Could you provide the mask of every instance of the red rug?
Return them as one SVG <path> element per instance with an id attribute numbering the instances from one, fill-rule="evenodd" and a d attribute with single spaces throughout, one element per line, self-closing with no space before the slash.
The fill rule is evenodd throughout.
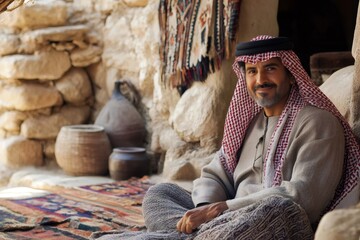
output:
<path id="1" fill-rule="evenodd" d="M 52 189 L 52 192 L 44 196 L 18 200 L 8 200 L 0 199 L 0 239 L 24 239 L 28 240 L 39 239 L 55 239 L 59 240 L 76 239 L 88 239 L 92 233 L 97 232 L 116 230 L 124 230 L 137 231 L 145 228 L 143 217 L 141 211 L 141 205 L 143 197 L 148 188 L 152 185 L 146 177 L 139 179 L 133 179 L 111 183 L 85 186 L 73 188 L 60 188 Z"/>

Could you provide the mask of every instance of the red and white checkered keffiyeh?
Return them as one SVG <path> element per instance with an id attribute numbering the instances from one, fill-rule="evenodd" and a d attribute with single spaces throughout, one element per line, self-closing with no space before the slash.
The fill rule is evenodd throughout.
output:
<path id="1" fill-rule="evenodd" d="M 221 148 L 220 159 L 226 171 L 232 176 L 238 161 L 237 157 L 237 152 L 241 145 L 245 136 L 246 130 L 254 117 L 261 109 L 252 98 L 248 94 L 244 75 L 241 71 L 238 62 L 255 63 L 269 60 L 270 58 L 279 57 L 284 65 L 292 74 L 296 80 L 296 84 L 292 89 L 286 106 L 281 115 L 270 140 L 269 147 L 266 153 L 264 171 L 265 187 L 277 186 L 281 184 L 281 172 L 287 149 L 289 136 L 297 114 L 305 105 L 312 105 L 330 112 L 339 119 L 344 129 L 345 141 L 345 157 L 344 166 L 346 171 L 342 178 L 342 184 L 339 184 L 337 191 L 329 210 L 335 208 L 345 196 L 353 190 L 359 182 L 360 156 L 360 147 L 349 125 L 333 104 L 312 81 L 302 66 L 298 57 L 292 50 L 285 51 L 276 51 L 237 57 L 233 65 L 233 68 L 239 79 L 229 108 L 225 123 L 224 135 Z M 259 36 L 251 40 L 255 41 L 273 38 L 269 36 Z"/>

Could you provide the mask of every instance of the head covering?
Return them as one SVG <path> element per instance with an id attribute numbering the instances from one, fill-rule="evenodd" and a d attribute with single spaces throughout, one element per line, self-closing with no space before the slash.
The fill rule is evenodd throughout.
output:
<path id="1" fill-rule="evenodd" d="M 235 56 L 248 55 L 252 55 L 260 53 L 268 52 L 273 51 L 288 50 L 292 50 L 293 48 L 293 43 L 286 37 L 278 37 L 276 38 L 271 38 L 262 40 L 254 41 L 239 43 L 236 48 Z"/>
<path id="2" fill-rule="evenodd" d="M 294 124 L 297 113 L 306 105 L 312 105 L 330 112 L 338 118 L 344 129 L 345 141 L 345 152 L 344 165 L 345 171 L 334 198 L 328 209 L 334 209 L 344 197 L 353 190 L 358 183 L 359 179 L 360 159 L 360 147 L 347 122 L 333 104 L 312 81 L 302 66 L 299 59 L 295 53 L 291 50 L 292 46 L 287 38 L 276 38 L 264 35 L 257 37 L 246 43 L 242 43 L 237 46 L 235 62 L 234 61 L 233 68 L 239 80 L 235 89 L 228 112 L 225 123 L 224 134 L 220 156 L 220 160 L 228 174 L 232 176 L 238 162 L 237 153 L 243 141 L 247 129 L 252 119 L 259 113 L 262 108 L 252 99 L 248 93 L 244 75 L 238 63 L 243 62 L 255 64 L 257 62 L 263 62 L 275 57 L 279 57 L 284 65 L 294 77 L 296 81 L 291 90 L 289 98 L 271 137 L 268 149 L 265 156 L 264 177 L 264 183 L 265 187 L 277 186 L 281 184 L 281 170 L 284 162 L 287 149 L 290 132 Z"/>

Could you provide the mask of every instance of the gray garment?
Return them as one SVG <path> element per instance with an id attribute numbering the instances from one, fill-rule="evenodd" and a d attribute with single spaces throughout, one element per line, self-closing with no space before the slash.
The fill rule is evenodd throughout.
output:
<path id="1" fill-rule="evenodd" d="M 145 220 L 145 224 L 149 232 L 159 231 L 164 230 L 176 230 L 176 224 L 183 216 L 187 211 L 195 207 L 192 201 L 190 192 L 174 184 L 168 183 L 161 183 L 163 184 L 158 184 L 150 188 L 147 192 L 144 198 L 142 205 L 143 213 Z"/>
<path id="2" fill-rule="evenodd" d="M 195 180 L 192 195 L 195 205 L 204 202 L 214 202 L 225 201 L 231 210 L 241 209 L 255 203 L 260 200 L 273 195 L 279 195 L 289 198 L 303 207 L 313 225 L 317 223 L 334 196 L 336 187 L 339 183 L 343 170 L 345 142 L 343 128 L 337 118 L 327 111 L 311 106 L 305 106 L 298 114 L 289 137 L 289 142 L 282 171 L 282 182 L 280 186 L 264 188 L 261 178 L 262 173 L 254 168 L 254 159 L 256 159 L 256 145 L 264 131 L 264 116 L 263 111 L 257 116 L 249 127 L 242 148 L 247 150 L 242 151 L 239 162 L 232 177 L 228 175 L 217 157 L 209 164 L 202 169 L 201 177 Z M 270 135 L 275 123 L 269 119 L 269 127 L 266 135 L 265 150 L 268 144 Z"/>
<path id="3" fill-rule="evenodd" d="M 150 188 L 145 197 L 143 204 L 143 212 L 148 232 L 129 232 L 108 234 L 96 239 L 105 240 L 148 240 L 152 239 L 175 240 L 186 240 L 190 239 L 199 240 L 218 240 L 255 239 L 268 240 L 276 239 L 283 240 L 287 239 L 292 240 L 302 240 L 313 239 L 313 232 L 305 212 L 301 207 L 289 199 L 278 196 L 273 196 L 259 201 L 245 208 L 232 211 L 228 210 L 218 217 L 200 226 L 198 231 L 191 234 L 184 234 L 176 231 L 176 224 L 188 209 L 189 210 L 194 207 L 192 203 L 190 194 L 179 186 L 169 183 L 163 183 Z"/>

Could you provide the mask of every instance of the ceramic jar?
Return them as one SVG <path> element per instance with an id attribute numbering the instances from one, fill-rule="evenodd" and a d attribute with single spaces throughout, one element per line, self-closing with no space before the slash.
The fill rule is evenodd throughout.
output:
<path id="1" fill-rule="evenodd" d="M 73 175 L 104 175 L 108 173 L 108 159 L 111 152 L 111 147 L 110 142 L 102 126 L 90 125 L 72 125 L 68 126 L 63 126 L 58 135 L 55 144 L 55 155 L 58 165 L 67 173 Z"/>
<path id="2" fill-rule="evenodd" d="M 111 98 L 105 105 L 101 110 L 95 121 L 95 125 L 103 126 L 109 138 L 112 148 L 123 147 L 143 147 L 146 135 L 145 122 L 140 114 L 137 110 L 128 99 L 124 97 L 120 91 L 121 84 L 129 84 L 126 82 L 116 81 Z"/>
<path id="3" fill-rule="evenodd" d="M 109 158 L 109 170 L 111 178 L 115 180 L 124 180 L 128 179 L 132 177 L 141 177 L 145 175 L 149 174 L 150 165 L 146 153 L 145 148 L 135 147 L 122 147 L 118 148 L 114 148 Z"/>

